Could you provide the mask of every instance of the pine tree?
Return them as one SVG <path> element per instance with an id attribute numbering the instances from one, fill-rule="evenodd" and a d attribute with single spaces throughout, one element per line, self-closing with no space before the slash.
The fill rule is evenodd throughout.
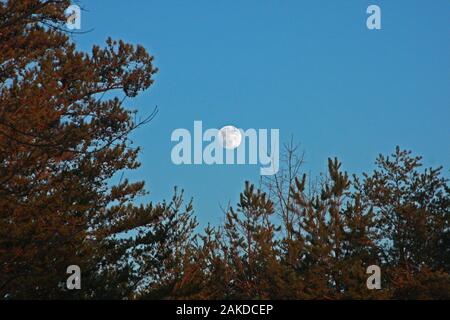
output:
<path id="1" fill-rule="evenodd" d="M 208 278 L 203 284 L 203 288 L 198 296 L 213 298 L 254 299 L 266 299 L 280 297 L 285 287 L 281 272 L 281 267 L 278 260 L 277 245 L 274 233 L 279 229 L 271 222 L 271 217 L 274 211 L 273 202 L 268 199 L 266 194 L 257 189 L 247 181 L 244 190 L 241 194 L 237 209 L 230 207 L 226 214 L 226 220 L 223 228 L 214 230 L 208 229 L 204 238 L 199 257 L 204 258 L 202 266 L 205 271 L 203 276 Z"/>
<path id="2" fill-rule="evenodd" d="M 128 138 L 130 132 L 150 120 L 152 116 L 142 121 L 135 121 L 135 112 L 127 110 L 123 104 L 124 97 L 132 97 L 151 86 L 156 69 L 153 65 L 153 58 L 142 47 L 108 39 L 105 48 L 94 46 L 91 53 L 78 52 L 63 29 L 65 21 L 64 10 L 70 5 L 69 1 L 22 0 L 24 1 L 0 1 L 0 298 L 51 298 L 76 294 L 64 292 L 67 266 L 77 264 L 86 273 L 98 273 L 94 266 L 113 255 L 119 260 L 120 252 L 99 252 L 104 243 L 106 249 L 116 249 L 120 242 L 111 241 L 123 232 L 157 221 L 154 210 L 131 208 L 129 204 L 137 196 L 143 193 L 143 182 L 131 183 L 125 178 L 113 187 L 109 182 L 119 171 L 138 168 L 137 156 L 139 149 L 132 147 Z M 139 210 L 149 214 L 138 215 Z M 98 257 L 99 261 L 93 261 L 93 257 Z"/>
<path id="3" fill-rule="evenodd" d="M 418 288 L 417 280 L 421 282 L 420 286 L 427 287 L 427 282 L 422 279 L 441 279 L 440 285 L 447 288 L 447 295 L 442 295 L 443 290 L 438 290 L 435 297 L 432 290 L 426 291 L 429 298 L 436 298 L 449 297 L 450 289 L 450 245 L 449 241 L 450 227 L 450 195 L 447 180 L 441 176 L 441 167 L 425 169 L 421 173 L 421 157 L 411 156 L 411 152 L 402 150 L 398 146 L 392 157 L 379 156 L 376 163 L 378 167 L 371 175 L 365 174 L 365 178 L 360 190 L 364 201 L 373 208 L 376 218 L 376 226 L 380 237 L 378 244 L 382 251 L 387 275 L 395 298 L 413 298 L 413 294 L 407 292 L 410 287 Z M 415 298 L 424 298 L 423 294 L 418 293 Z M 434 287 L 434 280 L 429 280 L 428 284 Z"/>
<path id="4" fill-rule="evenodd" d="M 290 189 L 294 203 L 293 210 L 298 216 L 299 223 L 294 229 L 296 246 L 290 246 L 290 248 L 301 248 L 295 252 L 297 259 L 294 265 L 299 278 L 303 282 L 304 292 L 299 298 L 314 299 L 358 299 L 383 297 L 379 294 L 366 289 L 366 267 L 372 264 L 378 260 L 378 253 L 374 244 L 375 236 L 373 232 L 373 212 L 361 202 L 361 196 L 350 189 L 352 184 L 346 172 L 341 172 L 341 163 L 336 159 L 328 159 L 328 177 L 322 184 L 320 194 L 305 195 L 306 176 L 296 180 L 295 186 Z M 289 256 L 296 256 L 291 253 L 285 252 Z"/>

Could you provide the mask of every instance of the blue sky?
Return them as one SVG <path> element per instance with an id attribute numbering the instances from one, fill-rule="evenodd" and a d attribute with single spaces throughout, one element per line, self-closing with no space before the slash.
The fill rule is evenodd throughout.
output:
<path id="1" fill-rule="evenodd" d="M 281 143 L 288 141 L 292 134 L 306 154 L 305 171 L 315 174 L 326 170 L 327 157 L 336 156 L 343 161 L 344 169 L 355 173 L 371 170 L 377 155 L 391 153 L 397 145 L 424 156 L 424 163 L 429 166 L 443 165 L 447 175 L 450 167 L 450 61 L 449 22 L 450 2 L 446 0 L 373 1 L 355 0 L 244 0 L 213 1 L 209 0 L 137 0 L 119 1 L 83 0 L 82 5 L 87 11 L 82 14 L 82 31 L 93 30 L 86 34 L 73 36 L 80 50 L 89 50 L 93 44 L 103 44 L 108 36 L 144 46 L 155 58 L 155 63 L 160 70 L 154 85 L 136 99 L 127 101 L 127 106 L 138 108 L 143 116 L 150 113 L 156 104 L 160 112 L 154 121 L 133 134 L 133 141 L 144 149 L 140 157 L 143 166 L 137 171 L 125 174 L 132 180 L 145 180 L 149 194 L 142 201 L 156 201 L 170 197 L 175 185 L 185 189 L 188 197 L 193 197 L 196 213 L 202 225 L 208 222 L 216 224 L 222 220 L 221 206 L 236 202 L 246 180 L 259 181 L 259 166 L 176 166 L 171 162 L 170 153 L 175 144 L 170 141 L 172 131 L 178 128 L 192 129 L 194 120 L 202 120 L 205 128 L 218 128 L 230 124 L 240 128 L 279 128 Z M 382 30 L 371 31 L 366 28 L 366 8 L 371 4 L 380 5 L 382 13 Z"/>

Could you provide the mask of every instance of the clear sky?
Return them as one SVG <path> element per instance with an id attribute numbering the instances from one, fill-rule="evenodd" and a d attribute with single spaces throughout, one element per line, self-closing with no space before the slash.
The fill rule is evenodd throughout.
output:
<path id="1" fill-rule="evenodd" d="M 288 141 L 292 135 L 306 153 L 305 171 L 315 174 L 325 171 L 328 156 L 336 156 L 343 161 L 344 169 L 356 173 L 373 169 L 374 160 L 379 153 L 391 153 L 397 144 L 423 156 L 427 166 L 443 165 L 447 176 L 450 168 L 450 32 L 449 24 L 450 0 L 341 0 L 213 0 L 83 0 L 82 31 L 94 29 L 89 33 L 73 37 L 80 49 L 87 50 L 94 44 L 103 44 L 108 36 L 144 46 L 155 58 L 155 65 L 161 69 L 153 87 L 135 99 L 126 101 L 128 106 L 138 108 L 144 117 L 157 105 L 160 112 L 154 121 L 133 134 L 133 141 L 144 149 L 140 157 L 143 166 L 137 171 L 125 174 L 132 180 L 145 180 L 150 194 L 143 201 L 160 200 L 171 196 L 173 186 L 184 188 L 188 197 L 193 196 L 197 216 L 203 226 L 207 221 L 217 225 L 222 219 L 221 206 L 236 202 L 246 180 L 259 181 L 259 166 L 175 166 L 169 157 L 174 144 L 170 140 L 172 131 L 178 128 L 192 129 L 194 120 L 202 120 L 204 127 L 217 128 L 230 124 L 240 128 L 279 128 L 281 143 Z M 382 14 L 382 30 L 366 29 L 366 9 L 371 3 L 380 6 Z"/>

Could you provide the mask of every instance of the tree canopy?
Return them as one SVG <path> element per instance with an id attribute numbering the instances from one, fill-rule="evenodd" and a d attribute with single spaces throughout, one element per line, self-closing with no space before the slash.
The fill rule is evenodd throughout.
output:
<path id="1" fill-rule="evenodd" d="M 292 149 L 287 149 L 284 166 L 279 173 L 258 186 L 247 181 L 237 205 L 225 208 L 223 224 L 199 230 L 192 201 L 184 201 L 183 192 L 175 188 L 173 198 L 166 202 L 137 205 L 135 199 L 145 193 L 144 182 L 133 182 L 120 178 L 121 171 L 138 169 L 139 149 L 128 139 L 131 132 L 152 120 L 157 110 L 148 110 L 149 116 L 139 121 L 135 111 L 126 107 L 126 101 L 151 87 L 158 70 L 151 55 L 140 45 L 132 45 L 120 40 L 107 39 L 104 46 L 94 46 L 90 52 L 78 51 L 64 27 L 64 11 L 71 3 L 67 0 L 0 1 L 0 299 L 179 299 L 183 298 L 210 299 L 450 299 L 450 188 L 441 168 L 422 168 L 421 158 L 397 147 L 392 155 L 377 157 L 375 171 L 358 176 L 344 172 L 338 159 L 329 159 L 327 177 L 319 181 L 301 172 L 301 157 Z M 82 290 L 68 290 L 65 285 L 68 265 L 78 265 L 82 271 Z M 382 269 L 382 290 L 368 290 L 366 267 L 376 264 Z"/>

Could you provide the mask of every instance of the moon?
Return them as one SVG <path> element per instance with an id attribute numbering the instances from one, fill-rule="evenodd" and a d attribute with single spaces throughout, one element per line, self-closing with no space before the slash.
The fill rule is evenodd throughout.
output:
<path id="1" fill-rule="evenodd" d="M 225 149 L 229 149 L 231 150 L 237 148 L 241 143 L 242 139 L 242 135 L 239 129 L 231 125 L 226 125 L 228 126 L 225 126 L 219 130 L 219 138 L 222 145 Z"/>

